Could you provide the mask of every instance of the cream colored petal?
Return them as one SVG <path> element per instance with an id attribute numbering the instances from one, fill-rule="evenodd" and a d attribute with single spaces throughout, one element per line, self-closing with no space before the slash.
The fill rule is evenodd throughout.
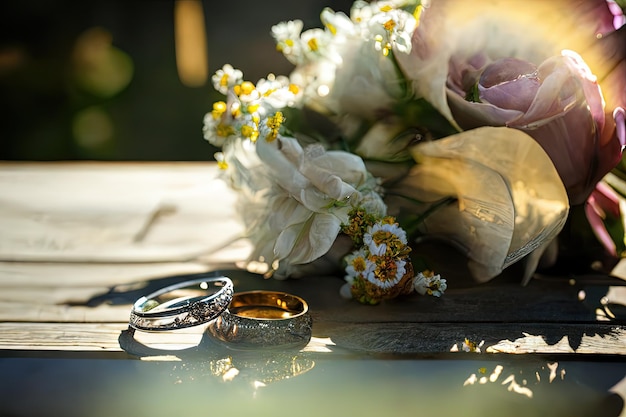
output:
<path id="1" fill-rule="evenodd" d="M 433 202 L 451 196 L 458 198 L 458 204 L 445 206 L 436 210 L 423 224 L 422 230 L 427 236 L 444 238 L 453 242 L 465 251 L 469 259 L 469 266 L 476 281 L 484 282 L 499 274 L 506 267 L 519 260 L 545 242 L 552 240 L 562 228 L 569 210 L 567 194 L 551 161 L 542 149 L 531 137 L 520 131 L 507 128 L 486 127 L 468 131 L 437 141 L 420 144 L 414 150 L 414 156 L 418 163 L 403 183 L 405 193 L 416 199 Z M 428 207 L 421 207 L 416 210 L 422 212 Z"/>
<path id="2" fill-rule="evenodd" d="M 405 161 L 411 158 L 408 152 L 408 148 L 416 137 L 418 132 L 407 131 L 405 124 L 399 118 L 393 117 L 388 117 L 374 124 L 360 140 L 355 150 L 355 153 L 367 159 L 383 161 Z"/>
<path id="3" fill-rule="evenodd" d="M 423 163 L 415 167 L 408 180 L 415 189 L 413 196 L 422 201 L 434 202 L 449 196 L 455 196 L 459 198 L 458 204 L 450 205 L 438 209 L 424 221 L 420 230 L 425 236 L 439 238 L 451 241 L 465 253 L 470 261 L 470 269 L 476 281 L 484 282 L 499 274 L 504 267 L 513 236 L 515 211 L 505 182 L 499 174 L 473 161 L 454 159 L 429 157 L 423 159 Z"/>
<path id="4" fill-rule="evenodd" d="M 297 199 L 300 204 L 308 210 L 314 212 L 325 212 L 329 210 L 329 208 L 336 204 L 339 200 L 331 197 L 315 188 L 310 187 L 312 188 L 302 189 L 298 196 L 294 196 L 293 198 Z"/>
<path id="5" fill-rule="evenodd" d="M 368 176 L 366 167 L 364 162 L 359 156 L 349 152 L 331 150 L 326 152 L 324 158 L 316 160 L 315 163 L 329 172 L 331 172 L 338 176 L 344 181 L 354 186 L 357 186 L 365 182 Z"/>
<path id="6" fill-rule="evenodd" d="M 296 224 L 302 224 L 311 216 L 312 212 L 296 200 L 287 195 L 280 194 L 272 199 L 268 202 L 269 209 L 271 212 L 268 216 L 267 223 L 271 230 L 273 230 L 276 235 L 289 226 Z"/>
<path id="7" fill-rule="evenodd" d="M 299 251 L 301 259 L 307 256 L 301 253 L 307 251 L 302 248 L 303 244 L 297 245 L 304 237 L 306 240 L 307 229 L 309 228 L 313 218 L 313 212 L 306 222 L 299 224 L 294 224 L 287 227 L 278 235 L 274 247 L 274 254 L 277 259 L 284 259 L 289 258 L 289 262 L 292 263 L 294 258 Z M 295 245 L 299 246 L 297 252 Z"/>
<path id="8" fill-rule="evenodd" d="M 267 173 L 283 188 L 293 195 L 297 195 L 301 189 L 308 187 L 310 183 L 306 177 L 299 172 L 294 164 L 293 159 L 297 158 L 299 146 L 294 138 L 280 138 L 270 143 L 264 140 L 258 140 L 256 146 L 257 154 L 261 161 L 270 168 Z"/>
<path id="9" fill-rule="evenodd" d="M 364 163 L 359 157 L 353 154 L 339 151 L 327 152 L 320 146 L 310 146 L 305 149 L 305 157 L 303 158 L 299 167 L 300 172 L 311 182 L 311 184 L 324 194 L 333 199 L 340 200 L 352 194 L 356 191 L 349 183 L 359 183 L 364 181 L 366 174 Z"/>
<path id="10" fill-rule="evenodd" d="M 330 214 L 313 214 L 305 223 L 292 225 L 284 230 L 278 237 L 275 244 L 274 253 L 278 259 L 283 259 L 288 258 L 289 263 L 294 264 L 298 264 L 307 263 L 319 258 L 328 252 L 336 238 L 340 230 L 340 221 L 338 217 Z"/>

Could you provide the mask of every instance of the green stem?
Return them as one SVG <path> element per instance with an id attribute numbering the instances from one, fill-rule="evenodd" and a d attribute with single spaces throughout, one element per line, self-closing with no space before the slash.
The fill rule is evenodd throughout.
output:
<path id="1" fill-rule="evenodd" d="M 419 200 L 397 192 L 386 190 L 385 191 L 385 195 L 388 196 L 393 196 L 402 198 L 413 203 L 417 205 L 422 204 L 427 204 L 427 202 Z"/>
<path id="2" fill-rule="evenodd" d="M 423 213 L 417 217 L 412 221 L 402 225 L 405 231 L 410 235 L 412 235 L 418 227 L 421 224 L 431 215 L 440 208 L 456 203 L 459 200 L 455 197 L 446 197 L 434 203 Z"/>

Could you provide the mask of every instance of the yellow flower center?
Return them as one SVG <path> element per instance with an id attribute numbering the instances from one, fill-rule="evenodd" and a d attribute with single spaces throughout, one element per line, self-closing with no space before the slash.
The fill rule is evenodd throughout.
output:
<path id="1" fill-rule="evenodd" d="M 251 94 L 254 91 L 255 87 L 253 83 L 249 81 L 245 81 L 240 84 L 241 85 L 234 86 L 234 91 L 237 96 L 247 95 Z"/>
<path id="2" fill-rule="evenodd" d="M 243 137 L 250 138 L 255 134 L 256 129 L 252 126 L 248 125 L 245 125 L 241 127 L 241 133 Z"/>
<path id="3" fill-rule="evenodd" d="M 359 256 L 353 259 L 352 264 L 353 268 L 358 272 L 362 272 L 365 271 L 366 267 L 366 262 L 364 258 Z"/>
<path id="4" fill-rule="evenodd" d="M 472 341 L 467 338 L 466 337 L 464 341 L 466 345 L 470 352 L 474 352 L 476 351 L 478 346 L 476 342 Z"/>
<path id="5" fill-rule="evenodd" d="M 383 230 L 379 230 L 372 235 L 372 238 L 375 243 L 379 245 L 382 243 L 390 243 L 393 239 L 395 237 L 394 234 L 388 231 Z"/>
<path id="6" fill-rule="evenodd" d="M 392 31 L 395 27 L 396 26 L 396 22 L 392 19 L 389 20 L 383 24 L 384 28 L 388 31 Z"/>
<path id="7" fill-rule="evenodd" d="M 374 39 L 375 39 L 375 43 L 377 50 L 381 50 L 383 54 L 384 57 L 388 56 L 390 52 L 392 47 L 390 43 L 391 42 L 385 42 L 383 37 L 380 35 L 376 35 Z"/>
<path id="8" fill-rule="evenodd" d="M 221 152 L 216 152 L 214 155 L 218 165 L 218 168 L 221 170 L 226 170 L 228 167 L 228 163 L 226 162 L 224 154 Z"/>
<path id="9" fill-rule="evenodd" d="M 277 138 L 280 127 L 285 120 L 282 112 L 278 111 L 272 116 L 268 117 L 266 121 L 266 125 L 270 130 L 265 139 L 269 142 L 271 142 Z"/>
<path id="10" fill-rule="evenodd" d="M 397 265 L 393 258 L 384 257 L 382 258 L 378 258 L 377 263 L 376 261 L 377 267 L 374 273 L 376 279 L 382 282 L 389 281 L 395 279 L 397 271 Z"/>
<path id="11" fill-rule="evenodd" d="M 413 14 L 414 17 L 417 23 L 417 25 L 419 25 L 422 12 L 423 12 L 423 7 L 421 4 L 417 6 Z"/>
<path id="12" fill-rule="evenodd" d="M 310 50 L 315 52 L 316 51 L 319 49 L 318 43 L 316 38 L 311 38 L 307 43 L 308 47 L 309 45 Z"/>
<path id="13" fill-rule="evenodd" d="M 213 106 L 212 115 L 214 119 L 219 119 L 227 109 L 226 103 L 222 101 L 218 101 L 213 104 Z"/>
<path id="14" fill-rule="evenodd" d="M 290 92 L 295 95 L 298 94 L 298 93 L 300 89 L 297 85 L 293 84 L 290 84 L 288 89 L 289 89 Z"/>
<path id="15" fill-rule="evenodd" d="M 234 134 L 234 130 L 232 126 L 228 124 L 223 123 L 219 123 L 216 128 L 216 132 L 219 137 L 228 137 Z"/>

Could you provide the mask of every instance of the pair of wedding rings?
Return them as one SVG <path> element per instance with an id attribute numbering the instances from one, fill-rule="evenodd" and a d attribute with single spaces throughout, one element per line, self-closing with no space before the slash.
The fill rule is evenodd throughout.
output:
<path id="1" fill-rule="evenodd" d="M 141 298 L 134 303 L 130 316 L 129 325 L 130 329 L 151 332 L 171 331 L 208 323 L 208 331 L 211 336 L 231 347 L 249 349 L 275 347 L 293 347 L 306 345 L 311 338 L 312 322 L 307 303 L 300 297 L 287 293 L 272 291 L 252 291 L 235 293 L 232 280 L 226 276 L 199 278 L 168 286 Z"/>

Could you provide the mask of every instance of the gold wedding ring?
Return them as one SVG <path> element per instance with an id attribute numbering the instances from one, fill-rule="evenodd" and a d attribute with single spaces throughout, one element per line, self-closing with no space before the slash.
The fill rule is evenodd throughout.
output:
<path id="1" fill-rule="evenodd" d="M 306 345 L 311 338 L 312 322 L 307 303 L 300 297 L 287 293 L 271 291 L 248 291 L 234 294 L 229 306 L 222 314 L 209 324 L 209 333 L 221 342 L 225 342 L 228 347 L 239 349 L 249 349 L 285 347 L 298 347 Z"/>

